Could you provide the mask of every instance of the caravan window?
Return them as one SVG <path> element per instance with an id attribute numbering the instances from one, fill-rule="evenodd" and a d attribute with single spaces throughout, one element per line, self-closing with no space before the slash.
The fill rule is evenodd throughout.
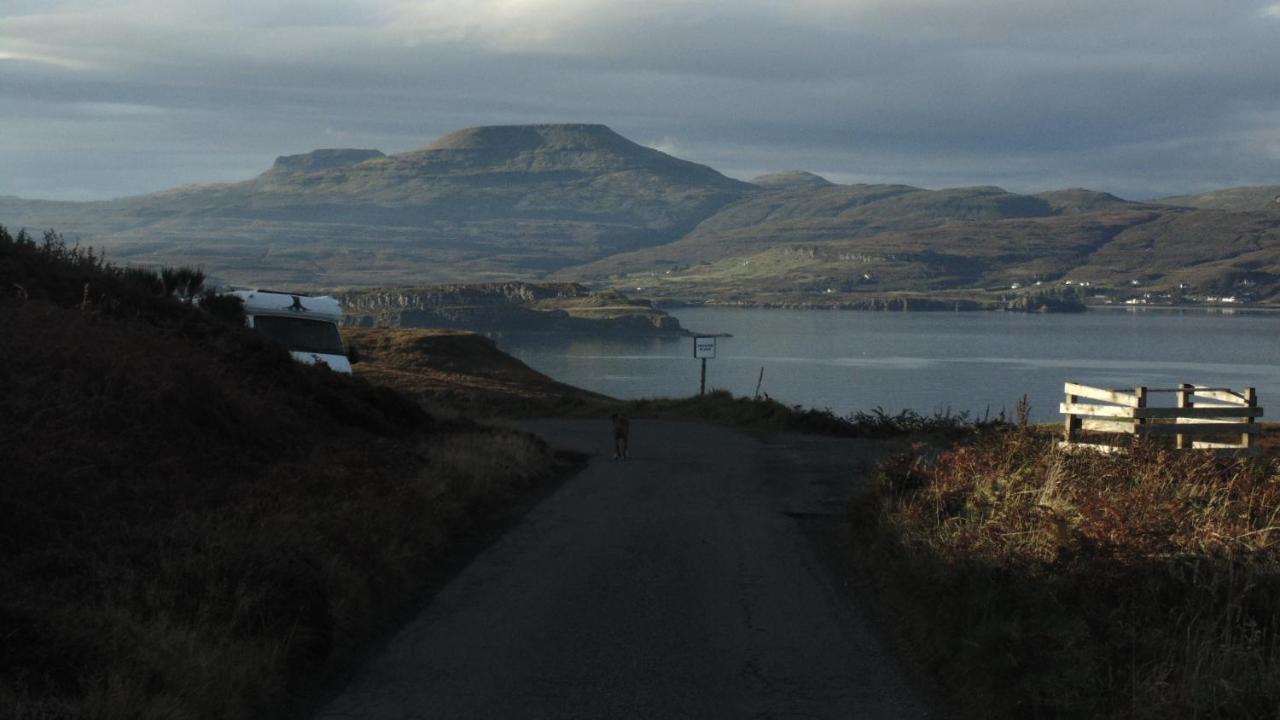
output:
<path id="1" fill-rule="evenodd" d="M 254 321 L 254 327 L 292 351 L 342 355 L 344 351 L 338 329 L 333 322 L 290 317 L 257 316 Z"/>

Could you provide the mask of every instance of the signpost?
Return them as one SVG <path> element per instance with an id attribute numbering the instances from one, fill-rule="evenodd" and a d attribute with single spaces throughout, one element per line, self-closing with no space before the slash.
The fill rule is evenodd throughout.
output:
<path id="1" fill-rule="evenodd" d="M 696 337 L 694 341 L 694 357 L 701 360 L 701 372 L 700 395 L 705 394 L 706 380 L 706 362 L 708 358 L 714 359 L 716 355 L 716 337 Z"/>

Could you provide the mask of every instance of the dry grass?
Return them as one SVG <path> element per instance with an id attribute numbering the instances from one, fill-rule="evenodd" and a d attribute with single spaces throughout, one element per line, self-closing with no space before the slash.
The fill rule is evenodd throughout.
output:
<path id="1" fill-rule="evenodd" d="M 263 467 L 256 478 L 217 477 L 204 480 L 233 496 L 214 504 L 205 499 L 150 504 L 152 519 L 123 522 L 114 503 L 83 510 L 94 514 L 58 538 L 39 543 L 26 539 L 6 551 L 0 619 L 7 641 L 0 656 L 0 705 L 16 717 L 197 718 L 285 717 L 293 714 L 314 683 L 347 663 L 421 597 L 436 565 L 488 514 L 551 472 L 554 459 L 544 444 L 528 436 L 480 431 L 446 434 L 416 441 L 410 458 L 396 443 L 374 442 L 367 448 L 345 448 Z"/>
<path id="2" fill-rule="evenodd" d="M 1022 430 L 991 433 L 933 458 L 923 449 L 884 466 L 877 495 L 856 502 L 855 519 L 867 542 L 864 560 L 880 577 L 917 648 L 972 715 L 985 717 L 1280 718 L 1280 462 L 1274 460 L 1216 460 L 1211 455 L 1139 445 L 1128 454 L 1063 453 L 1041 432 Z"/>

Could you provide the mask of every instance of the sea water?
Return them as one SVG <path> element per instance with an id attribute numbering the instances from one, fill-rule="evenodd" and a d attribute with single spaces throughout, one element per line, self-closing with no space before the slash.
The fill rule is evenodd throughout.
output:
<path id="1" fill-rule="evenodd" d="M 1184 382 L 1230 388 L 1257 387 L 1260 406 L 1280 408 L 1280 313 L 1212 313 L 1201 311 L 1096 311 L 1080 314 L 1030 314 L 987 312 L 877 312 L 703 308 L 674 310 L 683 326 L 699 333 L 727 333 L 717 339 L 716 358 L 707 361 L 707 387 L 743 395 L 765 394 L 785 403 L 832 410 L 840 414 L 880 408 L 892 414 L 907 408 L 923 414 L 942 412 L 1012 416 L 1021 396 L 1028 396 L 1033 421 L 1057 419 L 1065 381 L 1112 388 L 1171 388 Z M 620 398 L 685 396 L 699 392 L 700 361 L 694 358 L 692 337 L 615 337 L 505 333 L 494 336 L 500 348 L 559 381 Z M 1153 404 L 1172 404 L 1172 397 L 1153 396 Z"/>

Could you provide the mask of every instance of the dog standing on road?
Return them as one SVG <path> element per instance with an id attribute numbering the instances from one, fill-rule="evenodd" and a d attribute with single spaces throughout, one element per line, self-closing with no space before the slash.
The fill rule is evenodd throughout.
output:
<path id="1" fill-rule="evenodd" d="M 630 425 L 628 417 L 620 413 L 614 413 L 611 417 L 614 433 L 614 448 L 615 450 L 614 459 L 624 459 L 628 457 Z"/>

